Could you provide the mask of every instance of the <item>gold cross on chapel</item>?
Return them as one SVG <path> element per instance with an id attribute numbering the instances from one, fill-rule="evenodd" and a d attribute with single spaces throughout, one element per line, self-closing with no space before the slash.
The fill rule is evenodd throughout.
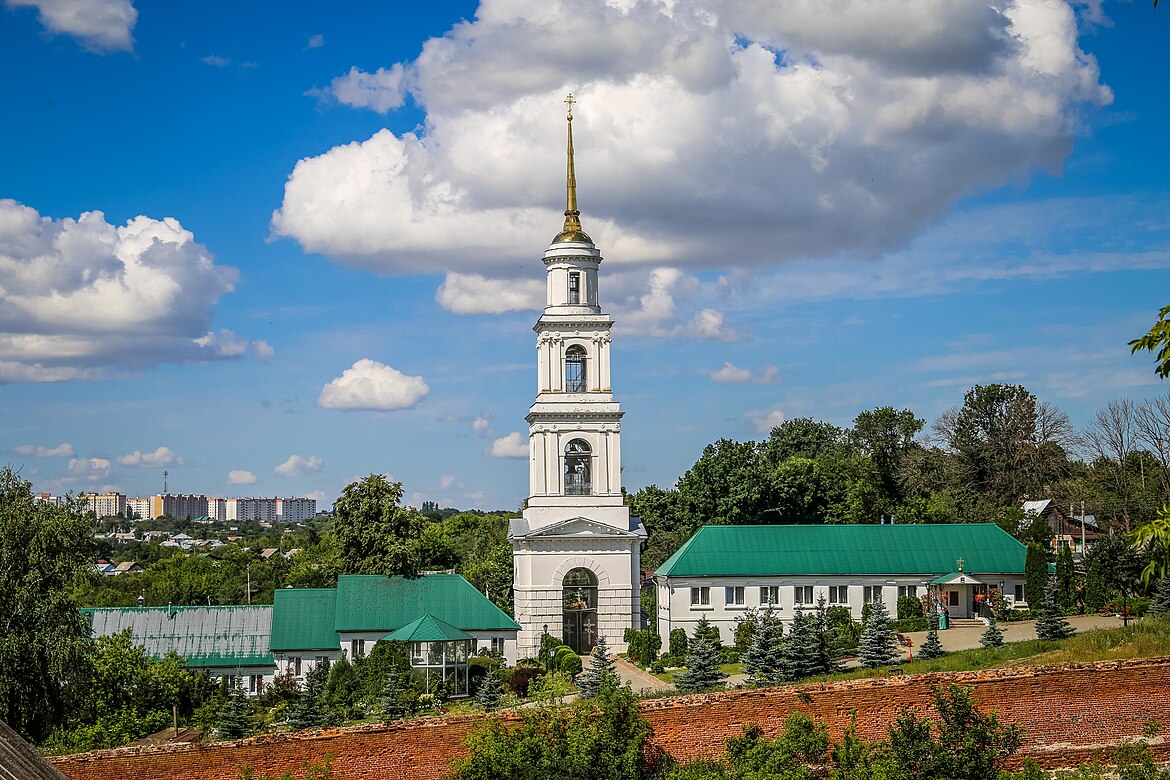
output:
<path id="1" fill-rule="evenodd" d="M 958 570 L 959 572 L 963 572 L 964 559 L 960 557 L 957 561 Z"/>
<path id="2" fill-rule="evenodd" d="M 568 105 L 568 117 L 571 121 L 572 117 L 572 110 L 573 106 L 577 101 L 570 92 L 566 98 L 563 102 Z"/>

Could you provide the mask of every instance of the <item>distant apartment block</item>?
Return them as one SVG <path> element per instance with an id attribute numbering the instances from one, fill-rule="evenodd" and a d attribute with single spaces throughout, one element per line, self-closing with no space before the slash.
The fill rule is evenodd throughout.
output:
<path id="1" fill-rule="evenodd" d="M 151 513 L 151 498 L 134 497 L 132 498 L 127 498 L 127 509 L 133 513 L 133 516 L 139 519 L 153 519 Z"/>
<path id="2" fill-rule="evenodd" d="M 194 518 L 208 515 L 208 500 L 205 495 L 185 494 L 164 494 L 151 496 L 151 519 L 163 516 L 168 516 L 178 518 Z"/>
<path id="3" fill-rule="evenodd" d="M 124 516 L 127 508 L 127 496 L 118 492 L 102 493 L 83 493 L 79 497 L 85 504 L 87 509 L 93 512 L 97 517 Z"/>
<path id="4" fill-rule="evenodd" d="M 55 496 L 49 492 L 42 492 L 34 495 L 34 501 L 38 503 L 48 503 L 54 506 L 63 506 L 65 502 L 65 496 Z"/>

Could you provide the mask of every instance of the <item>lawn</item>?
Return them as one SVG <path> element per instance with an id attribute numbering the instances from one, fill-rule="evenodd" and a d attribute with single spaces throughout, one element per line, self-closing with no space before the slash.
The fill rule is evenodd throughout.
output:
<path id="1" fill-rule="evenodd" d="M 909 674 L 970 671 L 999 667 L 1056 664 L 1164 656 L 1170 656 L 1170 616 L 1144 618 L 1127 627 L 1091 630 L 1064 640 L 1050 641 L 1032 640 L 1006 644 L 998 648 L 964 650 L 949 653 L 941 658 L 872 669 L 854 669 L 837 674 L 805 678 L 793 684 L 815 682 L 884 677 Z M 740 664 L 726 664 L 720 668 L 731 675 L 741 671 Z M 668 672 L 657 677 L 672 684 L 674 672 Z"/>

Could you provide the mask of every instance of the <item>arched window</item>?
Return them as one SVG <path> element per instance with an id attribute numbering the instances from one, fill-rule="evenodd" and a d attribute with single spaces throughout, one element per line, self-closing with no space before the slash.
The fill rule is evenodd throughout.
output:
<path id="1" fill-rule="evenodd" d="M 570 570 L 565 576 L 562 583 L 563 607 L 563 641 L 578 654 L 583 655 L 590 653 L 596 645 L 597 633 L 597 603 L 598 581 L 594 573 L 587 568 L 580 567 Z"/>
<path id="2" fill-rule="evenodd" d="M 591 449 L 588 443 L 580 439 L 574 439 L 565 446 L 565 464 L 564 479 L 566 495 L 591 495 Z"/>
<path id="3" fill-rule="evenodd" d="M 581 393 L 586 392 L 586 353 L 584 348 L 578 345 L 569 346 L 565 353 L 565 392 L 574 393 Z"/>

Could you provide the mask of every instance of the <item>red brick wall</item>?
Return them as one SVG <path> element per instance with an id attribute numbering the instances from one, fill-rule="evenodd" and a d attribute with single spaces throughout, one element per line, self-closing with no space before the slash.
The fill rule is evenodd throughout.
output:
<path id="1" fill-rule="evenodd" d="M 833 736 L 839 736 L 855 710 L 862 736 L 879 739 L 902 706 L 928 710 L 931 686 L 952 682 L 973 687 L 976 700 L 984 710 L 998 710 L 1003 721 L 1018 724 L 1025 729 L 1026 744 L 1016 761 L 1028 756 L 1049 768 L 1074 766 L 1088 759 L 1103 759 L 1120 742 L 1142 736 L 1144 724 L 1153 719 L 1170 730 L 1170 658 L 851 681 L 651 700 L 641 705 L 654 730 L 653 741 L 673 757 L 683 760 L 720 754 L 725 739 L 749 723 L 759 723 L 768 734 L 778 731 L 784 718 L 797 710 L 826 721 Z M 237 742 L 145 748 L 126 748 L 52 759 L 58 768 L 73 780 L 160 780 L 183 777 L 192 780 L 236 780 L 245 763 L 260 772 L 278 773 L 332 757 L 336 780 L 430 779 L 445 776 L 452 758 L 462 754 L 461 742 L 481 717 L 466 717 L 414 720 L 387 726 L 373 726 L 261 737 Z M 1161 760 L 1170 760 L 1170 744 L 1157 740 L 1154 749 Z"/>

